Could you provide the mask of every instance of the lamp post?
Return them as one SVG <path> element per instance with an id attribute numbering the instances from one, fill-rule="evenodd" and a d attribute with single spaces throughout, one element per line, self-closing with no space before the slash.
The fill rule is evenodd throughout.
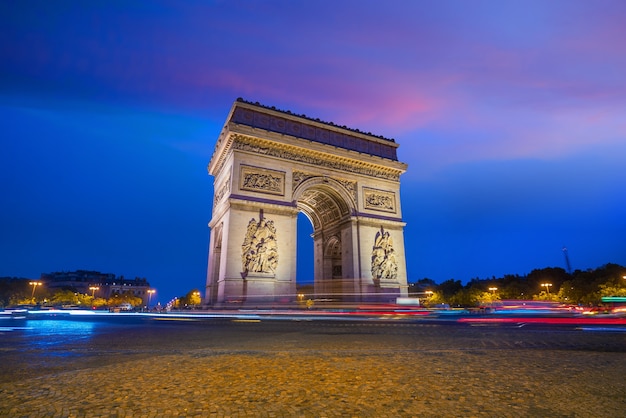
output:
<path id="1" fill-rule="evenodd" d="M 43 284 L 42 282 L 32 281 L 28 283 L 32 286 L 33 286 L 31 297 L 31 299 L 34 303 L 34 297 L 35 291 L 37 286 L 41 286 Z"/>
<path id="2" fill-rule="evenodd" d="M 490 292 L 491 290 L 493 294 L 494 296 L 495 294 L 495 292 L 499 289 L 496 287 L 490 287 L 488 288 Z"/>
<path id="3" fill-rule="evenodd" d="M 553 285 L 550 283 L 542 283 L 541 286 L 546 288 L 547 293 L 549 296 L 550 292 L 550 287 Z"/>
<path id="4" fill-rule="evenodd" d="M 154 289 L 148 289 L 147 292 L 149 297 L 148 302 L 147 308 L 150 309 L 150 304 L 152 295 L 156 292 L 155 291 Z"/>
<path id="5" fill-rule="evenodd" d="M 99 287 L 95 286 L 90 286 L 89 289 L 90 290 L 92 291 L 92 300 L 95 296 L 95 291 L 99 290 Z"/>

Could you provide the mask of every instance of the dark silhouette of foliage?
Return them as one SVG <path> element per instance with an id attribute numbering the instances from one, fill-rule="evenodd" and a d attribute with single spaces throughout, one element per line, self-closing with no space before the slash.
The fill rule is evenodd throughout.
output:
<path id="1" fill-rule="evenodd" d="M 586 305 L 597 305 L 601 303 L 602 296 L 617 295 L 626 292 L 626 267 L 610 263 L 597 268 L 583 271 L 577 270 L 570 275 L 564 269 L 551 267 L 533 270 L 527 275 L 506 275 L 500 278 L 493 277 L 486 279 L 473 278 L 464 286 L 459 280 L 449 279 L 436 286 L 430 279 L 423 279 L 417 282 L 415 288 L 423 288 L 426 283 L 433 285 L 427 290 L 434 292 L 433 301 L 437 303 L 446 303 L 452 306 L 460 306 L 467 307 L 480 306 L 481 300 L 506 299 L 515 299 L 522 300 L 543 299 L 556 300 L 564 303 Z M 549 288 L 541 285 L 547 283 L 552 284 Z M 489 288 L 497 288 L 497 291 L 490 291 Z M 408 287 L 413 288 L 413 283 Z"/>

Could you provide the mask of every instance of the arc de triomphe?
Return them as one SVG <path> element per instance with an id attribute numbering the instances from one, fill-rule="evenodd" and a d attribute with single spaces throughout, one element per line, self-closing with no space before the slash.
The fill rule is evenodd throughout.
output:
<path id="1" fill-rule="evenodd" d="M 302 211 L 313 224 L 314 256 L 314 291 L 317 296 L 348 301 L 380 300 L 391 301 L 398 297 L 407 295 L 407 280 L 400 198 L 400 175 L 406 171 L 407 165 L 397 160 L 396 150 L 398 145 L 392 140 L 238 99 L 233 105 L 219 137 L 207 171 L 214 177 L 214 193 L 207 275 L 205 303 L 211 306 L 243 305 L 267 302 L 288 302 L 296 299 L 297 214 Z"/>

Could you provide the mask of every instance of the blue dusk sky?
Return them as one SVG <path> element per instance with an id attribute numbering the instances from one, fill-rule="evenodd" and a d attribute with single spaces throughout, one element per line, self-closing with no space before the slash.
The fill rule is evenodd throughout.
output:
<path id="1" fill-rule="evenodd" d="M 620 0 L 401 1 L 333 0 L 299 1 L 59 1 L 0 0 L 0 276 L 38 278 L 43 273 L 84 269 L 148 279 L 162 303 L 196 288 L 204 291 L 213 187 L 206 168 L 231 105 L 236 97 L 391 138 L 399 142 L 398 157 L 409 169 L 400 179 L 409 283 L 427 277 L 437 282 L 528 273 L 536 268 L 566 267 L 562 248 L 567 246 L 573 270 L 595 268 L 610 262 L 626 266 L 626 2 Z M 303 256 L 298 281 L 310 281 L 312 274 Z M 303 227 L 299 247 L 307 249 L 310 231 Z"/>

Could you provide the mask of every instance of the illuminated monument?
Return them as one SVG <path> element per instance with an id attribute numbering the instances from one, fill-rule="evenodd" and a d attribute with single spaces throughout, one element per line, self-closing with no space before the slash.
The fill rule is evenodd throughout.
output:
<path id="1" fill-rule="evenodd" d="M 407 295 L 407 284 L 403 229 L 400 202 L 400 176 L 408 167 L 397 160 L 396 150 L 398 145 L 392 140 L 237 99 L 233 105 L 217 143 L 207 171 L 214 177 L 214 193 L 207 275 L 205 303 L 212 306 L 248 305 L 257 303 L 294 301 L 296 295 L 297 214 L 302 211 L 313 224 L 314 256 L 314 290 L 317 297 L 327 297 L 345 301 L 390 300 Z"/>

